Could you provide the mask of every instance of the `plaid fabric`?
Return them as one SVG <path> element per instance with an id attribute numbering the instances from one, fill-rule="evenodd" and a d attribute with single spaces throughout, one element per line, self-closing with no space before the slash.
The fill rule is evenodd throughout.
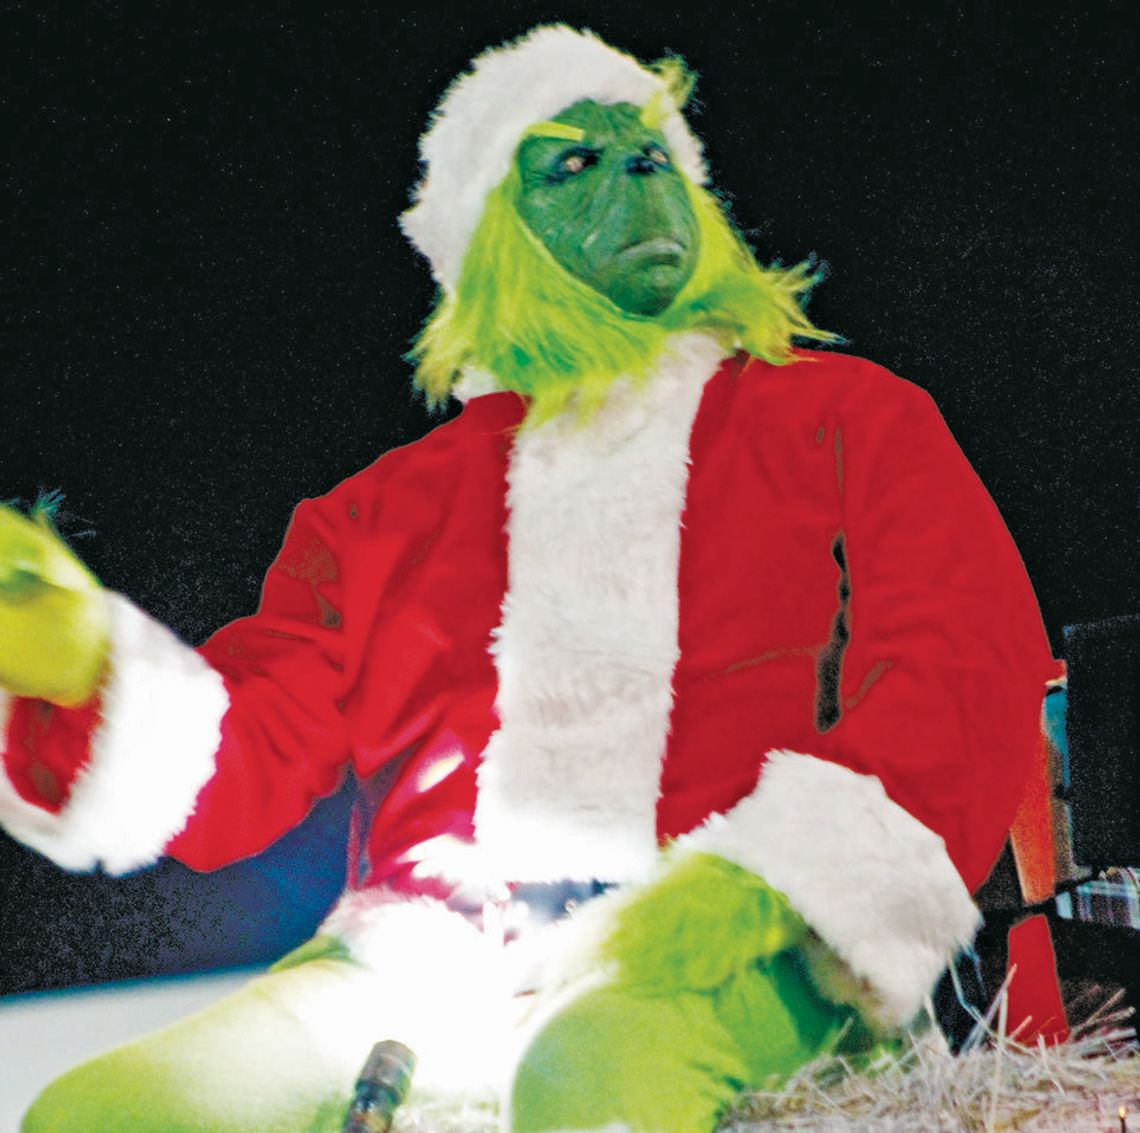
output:
<path id="1" fill-rule="evenodd" d="M 1140 868 L 1130 867 L 1114 868 L 1105 871 L 1098 877 L 1082 883 L 1074 889 L 1056 896 L 1057 915 L 1066 919 L 1140 930 Z"/>

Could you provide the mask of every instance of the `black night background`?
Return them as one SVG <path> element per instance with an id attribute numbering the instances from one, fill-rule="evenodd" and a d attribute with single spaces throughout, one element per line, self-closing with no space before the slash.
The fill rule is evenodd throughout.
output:
<path id="1" fill-rule="evenodd" d="M 816 323 L 846 336 L 846 350 L 869 357 L 929 390 L 1005 517 L 1028 567 L 1056 651 L 1063 625 L 1140 612 L 1139 408 L 1131 340 L 1139 318 L 1135 276 L 1135 16 L 1132 4 L 1017 6 L 1007 3 L 834 5 L 783 1 L 676 5 L 492 3 L 473 16 L 459 6 L 420 2 L 391 17 L 367 4 L 213 6 L 6 3 L 2 19 L 4 275 L 0 498 L 30 500 L 46 489 L 64 493 L 61 527 L 98 576 L 193 642 L 256 605 L 260 581 L 296 504 L 432 427 L 402 358 L 433 300 L 433 283 L 395 225 L 416 175 L 416 140 L 446 83 L 482 48 L 556 19 L 588 28 L 645 60 L 676 51 L 701 75 L 691 124 L 704 139 L 714 178 L 762 260 L 821 259 L 828 274 L 809 307 Z M 341 887 L 349 787 L 259 861 L 202 877 L 169 862 L 125 880 L 69 876 L 0 834 L 0 992 L 272 959 L 308 935 Z"/>

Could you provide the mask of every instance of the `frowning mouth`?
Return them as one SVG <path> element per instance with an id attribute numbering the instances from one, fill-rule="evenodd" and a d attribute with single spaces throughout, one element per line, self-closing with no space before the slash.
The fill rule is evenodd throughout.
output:
<path id="1" fill-rule="evenodd" d="M 644 258 L 652 261 L 667 262 L 676 262 L 683 257 L 685 250 L 679 242 L 674 239 L 666 237 L 655 237 L 649 239 L 636 241 L 623 248 L 618 254 L 618 258 Z"/>

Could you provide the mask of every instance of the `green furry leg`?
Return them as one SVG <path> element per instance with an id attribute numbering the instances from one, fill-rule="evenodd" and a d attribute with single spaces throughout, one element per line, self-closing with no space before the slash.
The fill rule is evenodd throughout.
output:
<path id="1" fill-rule="evenodd" d="M 355 1075 L 371 1047 L 369 1040 L 342 1033 L 337 1025 L 322 1027 L 321 1020 L 359 1017 L 368 975 L 356 965 L 339 957 L 334 944 L 308 953 L 309 958 L 285 963 L 232 995 L 175 1024 L 74 1068 L 46 1088 L 23 1120 L 22 1133 L 327 1133 L 339 1130 Z"/>
<path id="2" fill-rule="evenodd" d="M 783 1079 L 814 1058 L 835 1051 L 854 1052 L 870 1040 L 852 1011 L 819 996 L 795 950 L 809 931 L 783 895 L 751 873 L 711 854 L 678 854 L 660 879 L 617 901 L 600 953 L 614 975 L 607 983 L 584 992 L 553 1013 L 526 1050 L 518 1068 L 511 1098 L 512 1133 L 630 1130 L 634 1133 L 710 1133 L 741 1091 Z"/>
<path id="3" fill-rule="evenodd" d="M 850 1013 L 818 998 L 792 956 L 782 955 L 772 962 L 753 966 L 714 991 L 662 993 L 621 981 L 588 991 L 555 1015 L 529 1045 L 518 1069 L 511 1097 L 512 1133 L 628 1128 L 636 1133 L 710 1133 L 740 1092 L 788 1075 L 810 1060 L 837 1047 L 847 1031 Z"/>

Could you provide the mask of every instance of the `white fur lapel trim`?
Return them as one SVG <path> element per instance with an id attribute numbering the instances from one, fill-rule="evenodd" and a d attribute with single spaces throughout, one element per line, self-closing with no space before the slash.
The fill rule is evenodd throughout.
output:
<path id="1" fill-rule="evenodd" d="M 515 881 L 566 878 L 629 881 L 649 874 L 656 849 L 656 803 L 672 705 L 671 677 L 677 659 L 679 530 L 688 479 L 689 437 L 704 386 L 724 354 L 718 344 L 704 335 L 679 337 L 653 378 L 639 389 L 621 385 L 595 420 L 582 427 L 570 415 L 518 434 L 508 473 L 509 582 L 493 650 L 499 675 L 497 707 L 501 724 L 482 756 L 476 816 L 478 842 L 491 875 Z"/>
<path id="2" fill-rule="evenodd" d="M 63 809 L 54 814 L 24 800 L 0 771 L 0 820 L 12 835 L 69 870 L 89 870 L 101 866 L 111 873 L 122 873 L 155 861 L 169 841 L 184 827 L 199 792 L 213 774 L 221 720 L 229 703 L 222 679 L 197 653 L 122 597 L 109 593 L 112 643 L 109 676 L 102 691 L 102 718 L 90 741 L 89 760 L 79 773 Z M 7 717 L 7 697 L 0 698 L 0 713 Z"/>
<path id="3" fill-rule="evenodd" d="M 879 779 L 809 755 L 780 751 L 769 754 L 756 789 L 725 815 L 714 816 L 681 842 L 686 846 L 720 855 L 756 873 L 785 894 L 802 917 L 872 991 L 879 1022 L 899 1027 L 912 1019 L 955 954 L 973 938 L 980 916 L 940 837 L 889 798 Z"/>

